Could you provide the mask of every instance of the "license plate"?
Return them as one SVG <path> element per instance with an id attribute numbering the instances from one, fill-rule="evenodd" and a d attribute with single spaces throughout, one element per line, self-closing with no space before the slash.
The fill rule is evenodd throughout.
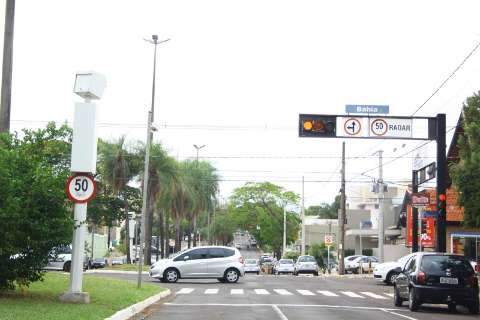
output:
<path id="1" fill-rule="evenodd" d="M 454 285 L 458 284 L 458 278 L 441 277 L 440 278 L 440 283 L 443 284 L 454 284 Z"/>

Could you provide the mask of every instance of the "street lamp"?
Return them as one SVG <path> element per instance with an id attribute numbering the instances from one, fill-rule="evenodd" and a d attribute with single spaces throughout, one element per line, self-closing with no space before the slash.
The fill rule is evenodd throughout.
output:
<path id="1" fill-rule="evenodd" d="M 147 221 L 146 216 L 147 199 L 148 191 L 149 165 L 150 147 L 153 136 L 152 124 L 154 120 L 154 107 L 155 97 L 156 63 L 156 58 L 157 44 L 165 42 L 171 40 L 169 39 L 163 40 L 158 42 L 158 35 L 152 35 L 152 40 L 143 39 L 150 43 L 154 44 L 154 56 L 153 69 L 152 92 L 151 109 L 148 114 L 147 127 L 147 137 L 145 157 L 144 177 L 142 201 L 141 233 L 141 237 L 139 254 L 138 265 L 138 272 L 137 287 L 140 288 L 141 286 L 141 279 L 143 264 L 143 252 L 145 240 L 145 232 L 151 226 L 146 224 Z"/>

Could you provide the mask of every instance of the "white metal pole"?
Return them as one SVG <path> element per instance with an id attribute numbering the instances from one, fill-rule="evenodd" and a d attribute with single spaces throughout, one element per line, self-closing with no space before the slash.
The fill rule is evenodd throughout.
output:
<path id="1" fill-rule="evenodd" d="M 85 246 L 86 226 L 87 203 L 78 204 L 77 202 L 74 206 L 74 218 L 75 222 L 74 239 L 74 245 L 72 253 L 71 266 L 71 274 L 70 293 L 82 293 L 82 287 L 83 263 Z"/>
<path id="2" fill-rule="evenodd" d="M 330 245 L 328 245 L 327 248 L 327 269 L 330 273 Z"/>
<path id="3" fill-rule="evenodd" d="M 301 222 L 302 224 L 301 229 L 301 255 L 305 255 L 305 217 L 304 198 L 304 176 L 302 176 L 302 197 L 301 216 Z"/>
<path id="4" fill-rule="evenodd" d="M 282 255 L 285 255 L 286 249 L 286 209 L 284 205 L 283 210 L 283 250 Z"/>
<path id="5" fill-rule="evenodd" d="M 384 195 L 383 172 L 383 163 L 382 159 L 383 151 L 379 150 L 378 152 L 379 156 L 379 205 L 378 228 L 378 241 L 379 257 L 380 263 L 384 263 Z"/>

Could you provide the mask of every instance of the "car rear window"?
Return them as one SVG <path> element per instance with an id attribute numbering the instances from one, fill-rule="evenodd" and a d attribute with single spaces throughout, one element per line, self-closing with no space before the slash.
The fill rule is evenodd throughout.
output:
<path id="1" fill-rule="evenodd" d="M 422 258 L 421 266 L 421 270 L 422 270 L 428 273 L 446 273 L 447 269 L 460 273 L 473 273 L 473 270 L 470 264 L 465 258 L 458 256 L 436 255 L 427 255 Z"/>
<path id="2" fill-rule="evenodd" d="M 256 260 L 252 259 L 248 259 L 244 262 L 247 264 L 257 264 Z"/>
<path id="3" fill-rule="evenodd" d="M 209 250 L 210 258 L 221 258 L 225 257 L 225 250 L 222 248 L 210 248 Z"/>
<path id="4" fill-rule="evenodd" d="M 282 264 L 293 264 L 293 260 L 280 260 L 279 263 Z"/>
<path id="5" fill-rule="evenodd" d="M 298 262 L 314 262 L 316 261 L 314 257 L 310 256 L 302 256 L 304 257 L 299 257 Z"/>
<path id="6" fill-rule="evenodd" d="M 224 252 L 224 257 L 229 257 L 235 255 L 235 250 L 231 249 L 223 248 Z"/>

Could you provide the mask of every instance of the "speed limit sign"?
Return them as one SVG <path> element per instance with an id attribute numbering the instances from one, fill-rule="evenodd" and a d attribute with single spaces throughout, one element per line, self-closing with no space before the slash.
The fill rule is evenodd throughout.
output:
<path id="1" fill-rule="evenodd" d="M 90 175 L 84 174 L 78 174 L 72 176 L 67 180 L 66 189 L 67 194 L 68 198 L 77 203 L 85 203 L 90 201 L 95 196 L 96 192 L 96 183 Z"/>

